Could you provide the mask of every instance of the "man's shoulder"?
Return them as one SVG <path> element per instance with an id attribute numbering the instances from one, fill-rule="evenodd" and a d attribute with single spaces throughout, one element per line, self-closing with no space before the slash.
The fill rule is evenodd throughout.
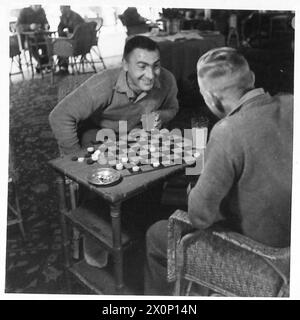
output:
<path id="1" fill-rule="evenodd" d="M 117 68 L 106 69 L 100 72 L 98 72 L 86 80 L 85 85 L 86 85 L 91 89 L 98 88 L 100 87 L 106 90 L 108 90 L 113 89 L 121 71 L 121 67 Z"/>
<path id="2" fill-rule="evenodd" d="M 20 14 L 27 14 L 32 12 L 32 11 L 31 7 L 25 7 L 21 9 Z"/>
<path id="3" fill-rule="evenodd" d="M 294 102 L 294 98 L 293 94 L 287 93 L 279 93 L 274 96 L 273 97 L 274 100 L 279 102 L 280 104 L 285 106 L 289 106 L 293 107 Z"/>
<path id="4" fill-rule="evenodd" d="M 259 128 L 264 129 L 263 125 L 265 121 L 265 116 L 270 117 L 269 112 L 269 108 L 272 104 L 274 107 L 272 112 L 276 114 L 279 107 L 286 114 L 285 117 L 289 117 L 293 110 L 293 104 L 294 98 L 292 94 L 286 93 L 280 93 L 273 96 L 264 104 L 253 104 L 253 106 L 241 110 L 229 116 L 224 118 L 217 122 L 212 131 L 213 135 L 218 137 L 220 139 L 234 139 L 239 137 L 235 132 L 240 132 L 241 134 L 246 131 L 250 132 Z"/>
<path id="5" fill-rule="evenodd" d="M 82 18 L 83 19 L 80 14 L 79 14 L 76 12 L 72 10 L 71 9 L 71 14 L 73 17 Z"/>

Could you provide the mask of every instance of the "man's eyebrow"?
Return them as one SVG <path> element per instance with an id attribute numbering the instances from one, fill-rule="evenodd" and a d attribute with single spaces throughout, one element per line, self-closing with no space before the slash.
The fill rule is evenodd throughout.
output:
<path id="1" fill-rule="evenodd" d="M 137 64 L 141 64 L 150 65 L 149 63 L 142 60 L 141 61 L 137 61 Z M 160 63 L 160 59 L 156 60 L 152 65 L 154 65 L 158 63 Z"/>

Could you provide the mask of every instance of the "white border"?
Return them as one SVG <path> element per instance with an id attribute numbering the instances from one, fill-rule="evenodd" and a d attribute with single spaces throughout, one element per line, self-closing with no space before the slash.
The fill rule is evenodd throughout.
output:
<path id="1" fill-rule="evenodd" d="M 212 9 L 231 9 L 296 10 L 296 19 L 295 64 L 295 81 L 294 86 L 295 90 L 294 151 L 293 186 L 292 221 L 291 270 L 291 299 L 300 299 L 300 256 L 298 247 L 300 230 L 299 197 L 300 182 L 299 153 L 299 143 L 298 139 L 300 127 L 298 124 L 300 118 L 298 105 L 299 71 L 299 42 L 298 35 L 300 8 L 300 0 L 271 0 L 267 1 L 255 0 L 248 1 L 244 0 L 203 0 L 199 1 L 193 0 L 184 0 L 184 7 L 182 1 L 172 0 L 144 0 L 141 4 L 141 0 L 127 0 L 125 6 L 166 7 L 205 8 Z M 44 295 L 20 294 L 4 294 L 5 280 L 5 261 L 6 239 L 6 222 L 7 168 L 9 100 L 8 95 L 9 91 L 8 71 L 9 73 L 8 52 L 8 37 L 2 37 L 0 48 L 1 66 L 1 105 L 0 109 L 1 161 L 1 169 L 0 179 L 1 183 L 0 194 L 1 215 L 0 232 L 0 290 L 2 299 L 18 299 L 22 300 L 26 299 L 57 300 L 63 299 L 84 300 L 86 299 L 91 300 L 134 299 L 139 300 L 152 299 L 152 297 L 142 296 L 84 296 L 52 295 L 48 294 Z M 0 2 L 0 25 L 1 35 L 8 34 L 8 25 L 9 9 L 16 7 L 24 7 L 30 4 L 51 4 L 55 5 L 64 4 L 70 4 L 83 5 L 82 0 L 65 1 L 59 1 L 55 0 L 49 1 L 20 1 L 14 0 L 7 3 Z M 104 0 L 100 1 L 90 0 L 84 0 L 84 6 L 95 5 L 104 7 L 107 6 L 124 7 L 124 1 L 118 0 Z M 185 298 L 181 297 L 155 297 L 155 299 L 166 300 L 181 300 Z M 191 300 L 199 300 L 201 297 L 187 297 Z M 241 297 L 237 300 L 243 300 Z"/>

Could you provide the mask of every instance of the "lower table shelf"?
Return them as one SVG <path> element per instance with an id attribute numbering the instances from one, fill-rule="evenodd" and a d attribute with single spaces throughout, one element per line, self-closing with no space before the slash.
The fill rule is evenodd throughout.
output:
<path id="1" fill-rule="evenodd" d="M 91 235 L 96 239 L 106 246 L 106 248 L 110 250 L 113 246 L 112 231 L 111 224 L 101 217 L 98 211 L 93 208 L 79 207 L 71 211 L 65 213 L 65 216 L 71 221 L 73 225 L 80 229 L 83 233 L 87 233 Z M 121 235 L 121 240 L 122 246 L 127 245 L 131 241 L 130 237 L 127 233 L 123 231 Z"/>
<path id="2" fill-rule="evenodd" d="M 99 268 L 88 265 L 84 259 L 80 261 L 75 263 L 67 269 L 79 282 L 90 289 L 92 293 L 103 295 L 136 295 L 143 294 L 143 289 L 139 281 L 135 278 L 133 274 L 130 275 L 133 271 L 132 267 L 127 267 L 125 271 L 125 285 L 121 293 L 116 291 L 114 278 L 112 274 L 112 267 L 110 263 L 104 268 Z"/>

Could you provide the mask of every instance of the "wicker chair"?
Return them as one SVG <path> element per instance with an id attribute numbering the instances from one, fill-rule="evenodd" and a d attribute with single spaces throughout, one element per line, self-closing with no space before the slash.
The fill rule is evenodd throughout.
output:
<path id="1" fill-rule="evenodd" d="M 197 230 L 193 229 L 186 212 L 178 210 L 173 213 L 169 219 L 168 232 L 168 281 L 176 281 L 175 286 L 174 295 L 189 295 L 193 284 L 197 284 L 205 287 L 224 296 L 255 297 L 289 297 L 289 280 L 290 248 L 274 248 L 263 245 L 238 233 L 218 230 L 217 228 L 211 228 L 204 230 Z"/>
<path id="2" fill-rule="evenodd" d="M 92 22 L 83 23 L 77 26 L 76 27 L 73 34 L 70 38 L 66 38 L 62 37 L 54 39 L 53 44 L 53 54 L 62 57 L 69 58 L 73 74 L 76 72 L 79 73 L 97 72 L 95 66 L 91 53 L 91 49 L 95 43 L 95 39 L 97 35 L 97 23 L 92 21 Z M 85 66 L 90 65 L 92 69 L 92 71 L 86 69 Z M 91 56 L 88 60 L 88 53 Z"/>

